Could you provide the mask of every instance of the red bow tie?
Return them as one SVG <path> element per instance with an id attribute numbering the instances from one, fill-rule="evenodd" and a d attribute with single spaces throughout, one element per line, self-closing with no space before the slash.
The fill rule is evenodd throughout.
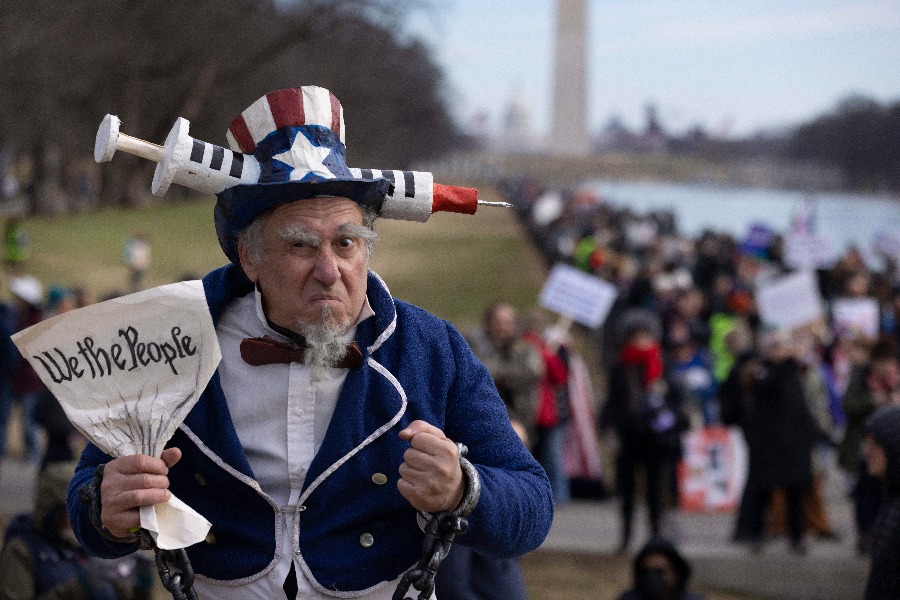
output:
<path id="1" fill-rule="evenodd" d="M 304 350 L 288 343 L 283 343 L 267 337 L 259 337 L 255 338 L 245 338 L 240 345 L 241 358 L 247 363 L 254 366 L 289 363 L 295 362 L 304 363 Z M 334 368 L 359 368 L 362 363 L 362 352 L 356 341 L 347 344 L 345 356 L 336 363 L 331 365 Z"/>

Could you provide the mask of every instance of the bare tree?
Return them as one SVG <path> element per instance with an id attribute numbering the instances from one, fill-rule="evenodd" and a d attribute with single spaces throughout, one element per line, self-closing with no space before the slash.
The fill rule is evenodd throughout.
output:
<path id="1" fill-rule="evenodd" d="M 32 0 L 20 3 L 6 2 L 0 29 L 0 93 L 6 108 L 0 116 L 0 143 L 35 153 L 37 165 L 45 148 L 56 147 L 67 156 L 89 154 L 98 123 L 108 111 L 120 116 L 126 132 L 160 144 L 178 115 L 189 119 L 194 136 L 223 144 L 225 128 L 232 118 L 266 91 L 305 84 L 329 86 L 345 105 L 355 156 L 367 162 L 381 156 L 389 166 L 401 166 L 444 149 L 458 135 L 443 101 L 443 77 L 424 45 L 403 41 L 397 26 L 406 11 L 428 7 L 422 0 L 303 0 L 277 10 L 272 0 L 133 0 L 125 3 L 118 0 Z M 118 158 L 103 170 L 102 204 L 132 203 L 138 190 L 146 190 L 152 166 L 138 159 Z"/>
<path id="2" fill-rule="evenodd" d="M 870 98 L 859 96 L 850 96 L 841 101 L 835 110 L 796 128 L 791 137 L 788 150 L 792 156 L 814 160 L 837 167 L 841 170 L 853 188 L 870 190 L 887 189 L 900 190 L 900 102 L 884 105 Z"/>

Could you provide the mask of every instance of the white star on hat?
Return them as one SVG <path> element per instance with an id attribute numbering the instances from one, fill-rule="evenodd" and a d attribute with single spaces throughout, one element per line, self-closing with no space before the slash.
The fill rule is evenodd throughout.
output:
<path id="1" fill-rule="evenodd" d="M 288 151 L 275 155 L 272 158 L 292 166 L 293 170 L 290 176 L 290 180 L 294 181 L 303 179 L 310 172 L 328 179 L 335 178 L 334 174 L 324 165 L 324 161 L 332 151 L 328 148 L 314 145 L 302 132 L 297 131 L 291 147 Z"/>

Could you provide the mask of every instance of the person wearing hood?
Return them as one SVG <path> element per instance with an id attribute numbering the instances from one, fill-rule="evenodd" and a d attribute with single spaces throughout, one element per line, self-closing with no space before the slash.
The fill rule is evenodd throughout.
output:
<path id="1" fill-rule="evenodd" d="M 703 596 L 687 588 L 691 572 L 691 566 L 671 542 L 664 538 L 656 537 L 647 542 L 634 559 L 633 568 L 633 587 L 620 595 L 619 600 L 703 600 Z"/>
<path id="2" fill-rule="evenodd" d="M 900 405 L 888 405 L 875 411 L 865 423 L 865 435 L 862 447 L 868 473 L 884 482 L 884 496 L 873 529 L 873 539 L 871 549 L 871 565 L 864 600 L 894 600 L 900 597 Z"/>
<path id="3" fill-rule="evenodd" d="M 76 465 L 73 461 L 51 463 L 39 474 L 35 496 L 34 511 L 14 517 L 5 534 L 3 550 L 0 554 L 0 600 L 150 600 L 154 578 L 152 563 L 149 557 L 139 554 L 116 560 L 106 560 L 90 557 L 78 543 L 70 526 L 66 511 L 66 490 Z"/>

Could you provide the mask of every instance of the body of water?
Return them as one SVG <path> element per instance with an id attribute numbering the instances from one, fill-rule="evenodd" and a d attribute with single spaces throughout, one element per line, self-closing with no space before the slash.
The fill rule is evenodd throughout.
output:
<path id="1" fill-rule="evenodd" d="M 764 224 L 778 232 L 788 231 L 794 219 L 808 205 L 811 209 L 813 230 L 828 241 L 836 254 L 853 245 L 861 249 L 870 261 L 879 262 L 871 248 L 877 235 L 893 237 L 900 241 L 900 199 L 884 195 L 812 192 L 757 188 L 732 188 L 707 185 L 658 182 L 612 181 L 599 180 L 591 183 L 590 187 L 598 192 L 603 199 L 611 204 L 630 207 L 637 212 L 662 209 L 672 211 L 676 216 L 679 229 L 684 234 L 695 236 L 707 229 L 728 232 L 741 239 L 753 224 Z"/>

